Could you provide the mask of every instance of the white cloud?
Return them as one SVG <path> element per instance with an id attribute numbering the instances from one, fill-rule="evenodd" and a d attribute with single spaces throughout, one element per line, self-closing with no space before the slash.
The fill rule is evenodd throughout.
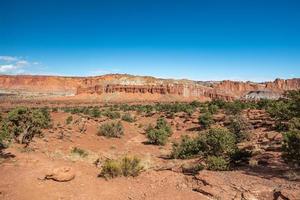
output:
<path id="1" fill-rule="evenodd" d="M 25 66 L 30 64 L 28 61 L 24 60 L 19 60 L 21 61 L 17 61 L 15 64 L 18 66 Z"/>
<path id="2" fill-rule="evenodd" d="M 13 62 L 19 60 L 17 57 L 11 56 L 0 56 L 0 61 L 11 62 Z"/>
<path id="3" fill-rule="evenodd" d="M 40 63 L 36 62 L 31 62 L 22 58 L 23 57 L 7 56 L 0 56 L 0 74 L 21 74 L 27 72 L 28 74 L 28 69 L 29 67 L 33 67 L 33 65 L 36 65 Z"/>
<path id="4" fill-rule="evenodd" d="M 8 65 L 0 65 L 0 73 L 9 74 L 19 74 L 24 72 L 24 71 L 21 66 L 19 66 L 11 64 L 6 64 Z"/>

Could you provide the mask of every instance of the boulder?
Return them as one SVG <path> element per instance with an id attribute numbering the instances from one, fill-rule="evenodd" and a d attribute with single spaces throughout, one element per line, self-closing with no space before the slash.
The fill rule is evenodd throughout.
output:
<path id="1" fill-rule="evenodd" d="M 49 179 L 60 182 L 65 182 L 73 180 L 75 177 L 75 172 L 69 167 L 59 167 L 54 169 L 50 172 L 47 175 L 46 173 L 45 179 Z"/>

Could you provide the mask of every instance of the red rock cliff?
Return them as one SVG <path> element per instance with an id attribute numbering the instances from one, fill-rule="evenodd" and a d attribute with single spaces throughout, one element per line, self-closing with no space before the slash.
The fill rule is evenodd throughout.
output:
<path id="1" fill-rule="evenodd" d="M 83 95 L 87 94 L 102 95 L 110 95 L 114 93 L 134 94 L 141 95 L 145 94 L 177 96 L 186 99 L 213 99 L 218 98 L 226 100 L 232 100 L 241 97 L 251 91 L 268 90 L 280 93 L 286 90 L 295 90 L 300 89 L 300 79 L 289 79 L 287 80 L 277 79 L 273 82 L 259 83 L 246 82 L 228 81 L 223 81 L 216 83 L 208 84 L 185 80 L 159 79 L 151 77 L 146 77 L 126 75 L 108 75 L 93 77 L 69 77 L 47 76 L 0 76 L 0 92 L 18 92 L 33 93 L 54 94 L 63 96 L 70 95 Z"/>

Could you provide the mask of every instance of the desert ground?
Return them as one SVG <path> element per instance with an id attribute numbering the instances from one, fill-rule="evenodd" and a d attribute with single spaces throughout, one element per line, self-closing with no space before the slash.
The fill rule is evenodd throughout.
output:
<path id="1" fill-rule="evenodd" d="M 170 104 L 171 111 L 161 110 L 142 111 L 141 109 L 124 109 L 124 105 L 116 105 L 93 107 L 55 108 L 48 108 L 51 120 L 49 128 L 42 129 L 41 134 L 33 138 L 29 145 L 20 144 L 13 142 L 2 152 L 0 168 L 0 199 L 126 199 L 242 199 L 246 200 L 263 199 L 300 199 L 300 181 L 299 170 L 292 168 L 283 161 L 281 153 L 282 134 L 274 128 L 274 119 L 263 109 L 243 109 L 239 115 L 243 117 L 252 128 L 248 129 L 249 138 L 237 144 L 240 149 L 251 150 L 252 156 L 244 163 L 230 167 L 230 170 L 208 170 L 202 156 L 192 156 L 184 159 L 172 158 L 172 144 L 180 141 L 182 136 L 187 135 L 192 138 L 205 133 L 208 129 L 199 124 L 199 118 L 203 112 L 200 104 L 191 112 L 173 111 L 176 104 Z M 101 172 L 105 160 L 113 160 L 127 156 L 134 156 L 140 160 L 142 168 L 137 175 L 132 176 L 102 177 Z M 171 128 L 172 132 L 164 145 L 149 144 L 147 136 L 147 129 L 150 123 L 154 126 L 158 118 L 163 118 Z M 99 127 L 104 124 L 120 121 L 123 128 L 123 135 L 119 137 L 106 137 L 99 134 Z M 210 127 L 227 127 L 228 114 L 225 109 L 217 109 L 212 116 L 214 122 Z M 193 165 L 203 163 L 204 169 L 194 170 Z M 13 108 L 1 111 L 4 119 Z M 131 116 L 132 120 L 124 119 L 125 114 Z M 191 105 L 192 103 L 177 103 L 177 105 Z M 139 105 L 138 107 L 147 107 L 147 105 Z"/>

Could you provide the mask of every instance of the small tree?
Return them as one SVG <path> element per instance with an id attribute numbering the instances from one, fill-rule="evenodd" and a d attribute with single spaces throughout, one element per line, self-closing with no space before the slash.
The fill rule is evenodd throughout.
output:
<path id="1" fill-rule="evenodd" d="M 2 149 L 7 148 L 9 143 L 10 143 L 11 139 L 11 135 L 9 133 L 9 128 L 6 122 L 5 121 L 1 121 L 0 124 L 0 154 L 2 150 Z"/>
<path id="2" fill-rule="evenodd" d="M 219 156 L 228 157 L 230 156 L 237 150 L 236 141 L 235 135 L 225 128 L 213 128 L 208 131 L 206 135 L 205 140 L 207 146 L 207 150 L 206 154 L 208 155 Z"/>
<path id="3" fill-rule="evenodd" d="M 151 126 L 150 126 L 146 129 L 146 133 L 148 140 L 149 143 L 157 145 L 165 145 L 169 136 L 173 133 L 172 132 L 170 125 L 166 122 L 166 120 L 162 118 L 159 118 L 157 121 L 156 125 L 154 128 Z"/>
<path id="4" fill-rule="evenodd" d="M 196 155 L 200 155 L 201 153 L 201 152 L 205 151 L 206 147 L 206 145 L 203 141 L 202 137 L 190 138 L 192 137 L 187 136 L 183 136 L 181 139 L 180 143 L 174 143 L 172 147 L 171 157 L 174 158 L 178 158 L 183 159 L 190 158 Z"/>
<path id="5" fill-rule="evenodd" d="M 26 144 L 27 147 L 35 135 L 40 134 L 41 134 L 41 129 L 46 128 L 49 126 L 50 122 L 47 116 L 44 112 L 39 109 L 31 109 L 23 107 L 19 107 L 14 109 L 8 113 L 7 121 L 9 129 L 9 130 L 13 137 L 18 143 L 25 144 Z"/>
<path id="6" fill-rule="evenodd" d="M 300 131 L 298 130 L 291 130 L 293 131 L 289 131 L 284 134 L 283 147 L 282 145 L 283 155 L 283 159 L 287 162 L 293 164 L 297 164 L 295 165 L 300 166 Z"/>
<path id="7" fill-rule="evenodd" d="M 251 127 L 249 123 L 247 122 L 245 118 L 239 115 L 235 115 L 237 116 L 231 116 L 229 120 L 230 122 L 228 127 L 231 132 L 235 134 L 237 142 L 241 142 L 249 138 L 249 132 L 248 132 Z"/>
<path id="8" fill-rule="evenodd" d="M 202 127 L 206 129 L 210 127 L 214 122 L 212 115 L 208 112 L 201 114 L 199 118 L 199 123 Z"/>

